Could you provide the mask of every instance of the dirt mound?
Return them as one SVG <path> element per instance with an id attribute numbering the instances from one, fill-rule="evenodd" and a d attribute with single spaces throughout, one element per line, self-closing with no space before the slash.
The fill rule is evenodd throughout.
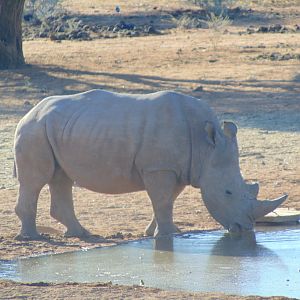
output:
<path id="1" fill-rule="evenodd" d="M 274 52 L 272 53 L 267 53 L 261 54 L 256 57 L 257 60 L 264 60 L 279 61 L 296 60 L 300 60 L 300 54 L 288 53 L 282 54 L 278 52 Z"/>
<path id="2" fill-rule="evenodd" d="M 41 20 L 31 14 L 24 15 L 23 30 L 23 38 L 28 40 L 36 38 L 49 38 L 52 40 L 89 40 L 97 38 L 113 38 L 123 36 L 133 37 L 140 36 L 160 34 L 160 31 L 156 29 L 153 25 L 145 24 L 140 24 L 138 25 L 134 23 L 121 20 L 115 23 L 106 25 L 92 24 L 79 17 L 73 16 L 66 13 L 62 13 L 50 16 L 49 16 Z"/>
<path id="3" fill-rule="evenodd" d="M 272 24 L 274 25 L 265 26 L 253 27 L 255 26 L 250 26 L 247 28 L 247 32 L 248 34 L 259 33 L 299 33 L 300 31 L 300 25 L 296 24 L 293 26 L 287 26 L 279 24 Z"/>

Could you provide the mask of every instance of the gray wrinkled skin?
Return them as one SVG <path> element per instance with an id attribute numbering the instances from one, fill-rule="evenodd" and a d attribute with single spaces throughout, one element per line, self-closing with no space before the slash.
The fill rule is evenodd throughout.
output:
<path id="1" fill-rule="evenodd" d="M 75 95 L 49 97 L 40 102 L 20 121 L 16 129 L 14 149 L 16 174 L 20 184 L 16 213 L 21 220 L 22 226 L 19 238 L 39 238 L 36 228 L 36 218 L 37 202 L 40 191 L 44 185 L 49 184 L 51 199 L 51 216 L 66 226 L 66 236 L 82 236 L 89 233 L 81 225 L 75 216 L 72 195 L 72 186 L 74 182 L 83 187 L 101 193 L 116 194 L 146 190 L 152 202 L 154 215 L 146 230 L 146 235 L 163 236 L 179 231 L 173 223 L 173 203 L 185 186 L 190 185 L 201 189 L 204 202 L 212 216 L 226 228 L 232 231 L 251 230 L 255 219 L 273 210 L 285 200 L 286 196 L 273 201 L 257 201 L 258 184 L 246 185 L 240 173 L 237 142 L 236 137 L 237 129 L 234 123 L 225 122 L 222 129 L 212 110 L 202 101 L 192 97 L 173 92 L 160 92 L 144 95 L 118 94 L 100 90 L 93 90 Z"/>

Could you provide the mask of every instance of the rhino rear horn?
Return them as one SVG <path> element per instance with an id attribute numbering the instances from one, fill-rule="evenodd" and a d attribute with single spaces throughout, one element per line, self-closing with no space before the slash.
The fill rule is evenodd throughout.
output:
<path id="1" fill-rule="evenodd" d="M 266 215 L 274 210 L 279 206 L 287 199 L 288 195 L 286 194 L 274 200 L 267 200 L 261 201 L 255 200 L 254 208 L 253 211 L 253 215 L 254 219 L 258 219 Z"/>

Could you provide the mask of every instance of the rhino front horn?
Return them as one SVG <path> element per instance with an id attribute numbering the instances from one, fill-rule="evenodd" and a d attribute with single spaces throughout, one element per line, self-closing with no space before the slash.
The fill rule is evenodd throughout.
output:
<path id="1" fill-rule="evenodd" d="M 255 201 L 253 215 L 255 220 L 260 218 L 266 215 L 274 210 L 279 206 L 287 199 L 288 195 L 286 194 L 274 200 Z"/>

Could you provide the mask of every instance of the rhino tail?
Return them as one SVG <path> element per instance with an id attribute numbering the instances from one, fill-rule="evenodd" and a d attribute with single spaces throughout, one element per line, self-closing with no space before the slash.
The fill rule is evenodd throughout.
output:
<path id="1" fill-rule="evenodd" d="M 13 177 L 16 178 L 17 177 L 16 164 L 14 159 L 13 170 Z"/>

